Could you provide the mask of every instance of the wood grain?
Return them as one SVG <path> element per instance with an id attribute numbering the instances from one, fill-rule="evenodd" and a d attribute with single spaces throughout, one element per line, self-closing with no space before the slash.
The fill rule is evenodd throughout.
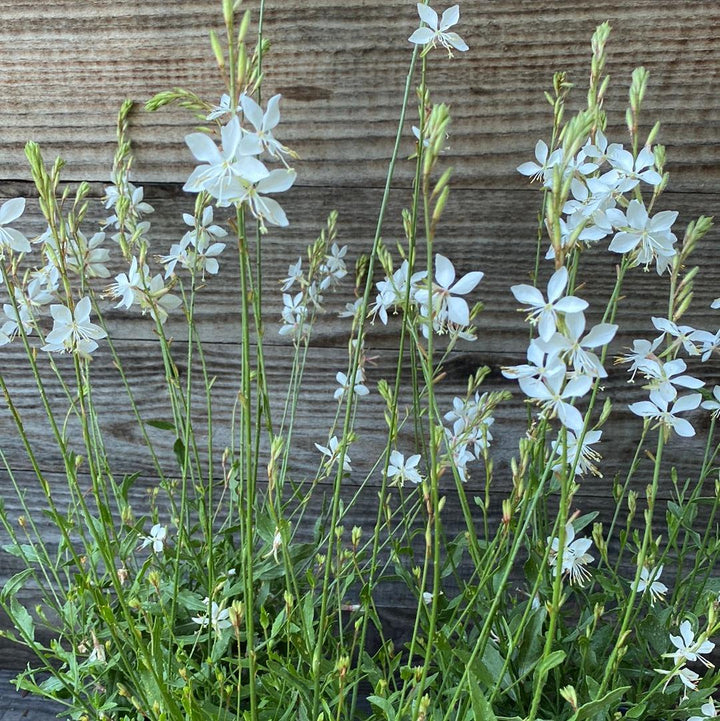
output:
<path id="1" fill-rule="evenodd" d="M 720 106 L 720 49 L 713 30 L 720 21 L 720 7 L 712 1 L 681 2 L 660 6 L 654 1 L 577 3 L 484 0 L 464 5 L 458 29 L 471 49 L 449 61 L 440 50 L 431 56 L 430 79 L 434 101 L 451 103 L 453 118 L 449 157 L 463 183 L 475 188 L 522 188 L 514 168 L 529 157 L 538 137 L 549 137 L 551 117 L 542 93 L 551 87 L 552 72 L 564 70 L 578 87 L 572 105 L 582 104 L 589 67 L 589 40 L 596 25 L 607 19 L 613 27 L 608 67 L 613 82 L 606 101 L 613 137 L 622 141 L 627 90 L 632 69 L 642 63 L 652 73 L 642 121 L 648 129 L 659 118 L 677 188 L 696 192 L 720 187 L 720 147 L 716 119 Z M 218 0 L 196 0 L 129 2 L 53 0 L 39 9 L 27 0 L 0 1 L 0 61 L 2 178 L 29 178 L 21 150 L 29 138 L 68 159 L 71 178 L 108 179 L 114 140 L 114 117 L 123 98 L 130 97 L 142 103 L 158 91 L 181 85 L 215 103 L 223 89 L 207 41 L 209 28 L 221 29 Z M 283 93 L 281 137 L 301 154 L 299 184 L 365 187 L 382 184 L 411 48 L 407 38 L 418 24 L 414 3 L 359 0 L 349 2 L 287 0 L 267 4 L 265 31 L 273 46 L 266 62 L 266 93 Z M 138 156 L 136 173 L 143 181 L 182 182 L 192 168 L 192 158 L 181 140 L 195 122 L 182 112 L 166 110 L 150 116 L 140 110 L 132 116 Z M 411 171 L 404 167 L 397 177 L 407 185 Z"/>

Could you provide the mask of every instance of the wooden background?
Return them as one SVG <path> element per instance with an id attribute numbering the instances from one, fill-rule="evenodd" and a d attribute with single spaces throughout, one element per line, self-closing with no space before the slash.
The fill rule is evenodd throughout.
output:
<path id="1" fill-rule="evenodd" d="M 534 0 L 467 0 L 457 29 L 471 49 L 449 61 L 440 50 L 431 55 L 431 98 L 450 104 L 453 121 L 445 162 L 455 168 L 453 191 L 435 249 L 451 258 L 459 273 L 481 269 L 486 275 L 473 297 L 487 305 L 479 320 L 478 341 L 452 353 L 443 387 L 449 405 L 479 365 L 493 368 L 486 389 L 511 389 L 516 400 L 499 410 L 495 425 L 496 505 L 506 494 L 509 460 L 523 431 L 524 406 L 514 384 L 500 376 L 500 365 L 523 362 L 528 335 L 508 286 L 526 280 L 534 258 L 539 193 L 514 168 L 532 157 L 536 139 L 549 137 L 551 114 L 542 92 L 550 88 L 553 71 L 564 70 L 578 86 L 570 106 L 583 104 L 589 67 L 589 40 L 596 25 L 607 18 L 612 24 L 608 69 L 613 79 L 606 103 L 611 140 L 625 142 L 624 110 L 632 68 L 642 63 L 651 73 L 642 120 L 646 130 L 661 119 L 660 141 L 666 145 L 671 182 L 661 207 L 680 210 L 676 233 L 699 214 L 717 215 L 720 196 L 720 5 L 715 2 L 538 2 Z M 50 0 L 41 11 L 30 0 L 0 0 L 0 199 L 34 195 L 22 149 L 28 139 L 38 140 L 48 160 L 58 154 L 67 160 L 66 180 L 90 180 L 97 199 L 109 179 L 115 140 L 115 116 L 127 96 L 142 103 L 158 91 L 181 85 L 216 103 L 223 89 L 208 44 L 208 29 L 220 29 L 220 0 L 89 0 Z M 340 242 L 349 244 L 351 260 L 370 247 L 411 48 L 407 38 L 419 23 L 414 3 L 382 0 L 270 0 L 264 28 L 273 45 L 266 61 L 265 97 L 282 92 L 280 138 L 299 153 L 297 185 L 282 199 L 291 227 L 272 231 L 265 240 L 268 289 L 316 236 L 330 209 L 339 209 Z M 138 108 L 131 117 L 136 160 L 133 179 L 154 206 L 152 250 L 164 254 L 185 230 L 181 213 L 191 212 L 194 202 L 180 188 L 195 164 L 182 139 L 192 129 L 192 117 L 170 108 L 151 115 Z M 335 315 L 350 298 L 341 292 L 329 302 L 313 344 L 293 455 L 297 474 L 312 474 L 319 458 L 313 442 L 323 442 L 334 411 L 335 372 L 345 368 L 347 325 Z M 235 298 L 237 283 L 228 249 L 220 275 L 204 291 L 199 313 L 212 375 L 217 374 L 217 418 L 227 418 L 237 389 L 239 318 Z M 617 404 L 605 431 L 603 479 L 587 478 L 576 502 L 581 511 L 611 511 L 610 480 L 625 465 L 642 424 L 625 409 L 644 392 L 627 384 L 626 371 L 608 366 L 607 392 Z M 140 394 L 141 407 L 150 417 L 166 414 L 160 362 L 148 320 L 108 305 L 108 318 Z M 117 472 L 141 472 L 145 488 L 152 486 L 152 469 L 105 353 L 100 350 L 94 369 Z M 657 274 L 632 271 L 619 317 L 623 329 L 613 349 L 617 353 L 635 337 L 654 337 L 650 316 L 665 314 L 667 285 Z M 17 347 L 0 348 L 0 369 L 9 382 L 44 469 L 57 469 L 34 388 Z M 718 295 L 717 231 L 710 232 L 697 256 L 702 263 L 694 307 L 685 320 L 715 332 L 719 320 L 708 304 Z M 585 258 L 589 323 L 598 322 L 618 258 L 604 244 Z M 276 333 L 282 304 L 280 292 L 268 292 L 266 346 L 271 379 L 281 386 L 287 374 L 290 344 Z M 392 373 L 395 324 L 374 326 L 367 349 L 378 361 L 367 369 L 371 385 Z M 0 413 L 0 445 L 26 486 L 31 505 L 39 497 L 8 413 Z M 400 161 L 384 235 L 389 244 L 400 236 L 399 211 L 407 202 L 413 163 Z M 376 391 L 361 404 L 358 447 L 376 447 L 382 440 L 382 406 Z M 670 449 L 682 475 L 695 467 L 691 451 L 700 447 L 708 416 L 700 411 L 690 415 L 700 435 Z M 369 524 L 377 499 L 370 488 L 344 525 Z M 18 227 L 32 235 L 45 229 L 34 201 Z M 463 528 L 456 504 L 449 502 L 444 517 L 449 534 Z M 0 582 L 19 568 L 13 558 L 1 556 Z M 699 369 L 710 386 L 720 380 L 717 362 Z M 1 471 L 0 489 L 12 514 L 17 504 Z M 371 457 L 352 450 L 359 478 Z M 11 649 L 0 665 L 13 666 L 23 655 Z M 105 214 L 97 201 L 88 229 Z M 649 475 L 642 467 L 635 487 L 642 489 Z M 409 119 L 404 155 L 413 150 Z M 665 482 L 661 495 L 669 498 L 672 488 Z"/>

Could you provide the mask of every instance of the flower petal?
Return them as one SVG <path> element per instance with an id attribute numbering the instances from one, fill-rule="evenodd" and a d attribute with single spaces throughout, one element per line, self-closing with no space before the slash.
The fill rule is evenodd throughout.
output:
<path id="1" fill-rule="evenodd" d="M 465 275 L 452 286 L 451 291 L 453 294 L 460 295 L 466 294 L 472 291 L 478 284 L 483 279 L 484 273 L 480 271 L 474 271 L 476 272 L 471 272 Z"/>
<path id="2" fill-rule="evenodd" d="M 421 20 L 434 30 L 438 30 L 438 17 L 437 12 L 428 5 L 421 3 L 417 3 L 417 9 Z"/>
<path id="3" fill-rule="evenodd" d="M 458 22 L 460 13 L 459 9 L 459 5 L 456 4 L 446 9 L 443 13 L 440 22 L 439 30 L 443 31 L 454 25 Z"/>
<path id="4" fill-rule="evenodd" d="M 4 225 L 13 221 L 20 217 L 24 211 L 26 202 L 25 198 L 19 197 L 21 198 L 14 198 L 7 201 L 0 207 L 0 225 Z"/>
<path id="5" fill-rule="evenodd" d="M 212 165 L 222 162 L 220 153 L 215 143 L 206 133 L 190 133 L 185 137 L 185 141 L 194 156 L 199 160 Z"/>
<path id="6" fill-rule="evenodd" d="M 451 260 L 440 254 L 436 254 L 435 259 L 435 279 L 440 286 L 447 290 L 452 284 L 455 278 L 455 270 Z"/>

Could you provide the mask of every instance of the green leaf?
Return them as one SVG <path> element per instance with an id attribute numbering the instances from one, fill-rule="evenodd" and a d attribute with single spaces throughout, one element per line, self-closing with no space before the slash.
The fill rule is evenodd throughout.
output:
<path id="1" fill-rule="evenodd" d="M 181 439 L 177 438 L 173 446 L 173 450 L 178 464 L 183 469 L 186 460 L 185 445 Z"/>
<path id="2" fill-rule="evenodd" d="M 558 650 L 551 653 L 546 657 L 544 657 L 539 661 L 533 677 L 543 679 L 548 675 L 549 671 L 558 666 L 566 659 L 566 653 L 562 650 Z"/>
<path id="3" fill-rule="evenodd" d="M 497 721 L 496 717 L 489 703 L 480 689 L 479 683 L 474 674 L 470 671 L 469 676 L 469 688 L 473 715 L 476 720 L 481 719 L 484 721 Z"/>
<path id="4" fill-rule="evenodd" d="M 382 697 L 375 695 L 367 696 L 367 699 L 370 703 L 383 711 L 388 721 L 394 721 L 395 717 L 395 711 L 390 701 Z"/>
<path id="5" fill-rule="evenodd" d="M 128 499 L 128 494 L 133 485 L 140 475 L 139 473 L 134 473 L 125 475 L 120 485 L 120 490 L 121 496 L 127 503 Z"/>
<path id="6" fill-rule="evenodd" d="M 602 697 L 586 703 L 579 707 L 575 714 L 572 716 L 570 721 L 581 721 L 592 717 L 599 714 L 605 715 L 610 709 L 618 703 L 630 688 L 630 686 L 624 686 L 611 691 Z"/>
<path id="7" fill-rule="evenodd" d="M 308 643 L 308 648 L 313 649 L 315 645 L 314 612 L 314 599 L 312 593 L 308 593 L 305 597 L 302 604 L 302 614 L 304 630 Z"/>
<path id="8" fill-rule="evenodd" d="M 28 544 L 20 544 L 13 543 L 1 546 L 3 550 L 13 556 L 21 558 L 27 562 L 42 562 L 39 556 L 32 546 Z"/>
<path id="9" fill-rule="evenodd" d="M 33 575 L 33 569 L 25 569 L 22 571 L 15 574 L 6 581 L 0 594 L 3 601 L 7 602 L 8 598 L 15 596 L 19 590 L 23 587 L 25 580 Z"/>
<path id="10" fill-rule="evenodd" d="M 544 606 L 540 606 L 531 615 L 523 632 L 522 639 L 518 652 L 518 672 L 520 676 L 523 676 L 535 668 L 536 663 L 542 652 L 544 644 L 544 639 L 542 635 L 542 628 L 548 612 Z"/>
<path id="11" fill-rule="evenodd" d="M 175 431 L 175 424 L 171 422 L 158 419 L 151 419 L 146 422 L 149 426 L 157 428 L 161 430 Z"/>
<path id="12" fill-rule="evenodd" d="M 638 704 L 626 712 L 625 713 L 625 718 L 640 719 L 644 718 L 644 716 L 647 706 L 646 704 Z"/>
<path id="13" fill-rule="evenodd" d="M 15 597 L 10 600 L 10 615 L 13 623 L 22 633 L 25 640 L 34 641 L 35 628 L 33 619 L 25 608 Z"/>
<path id="14" fill-rule="evenodd" d="M 595 520 L 599 514 L 599 511 L 594 511 L 587 514 L 581 516 L 574 520 L 572 525 L 576 533 L 578 533 Z"/>

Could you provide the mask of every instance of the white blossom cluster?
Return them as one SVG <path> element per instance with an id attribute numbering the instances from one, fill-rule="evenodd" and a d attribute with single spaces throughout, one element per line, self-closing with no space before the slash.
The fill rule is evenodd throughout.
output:
<path id="1" fill-rule="evenodd" d="M 652 340 L 636 339 L 628 352 L 619 358 L 620 362 L 628 363 L 632 382 L 640 374 L 646 381 L 643 388 L 649 391 L 649 399 L 631 404 L 629 408 L 635 414 L 658 422 L 682 437 L 693 437 L 696 431 L 687 419 L 678 417 L 678 413 L 694 410 L 700 406 L 716 415 L 720 407 L 720 387 L 716 386 L 713 390 L 714 399 L 703 401 L 700 392 L 680 394 L 684 390 L 696 391 L 704 386 L 704 382 L 692 375 L 686 374 L 687 363 L 676 355 L 684 352 L 689 359 L 698 359 L 702 362 L 707 361 L 718 346 L 719 330 L 716 334 L 686 326 L 679 326 L 666 318 L 652 317 L 653 326 L 662 333 Z"/>
<path id="2" fill-rule="evenodd" d="M 488 449 L 493 438 L 490 429 L 494 422 L 494 418 L 492 414 L 495 404 L 491 398 L 490 394 L 485 393 L 481 395 L 476 391 L 474 397 L 462 398 L 456 396 L 453 400 L 453 409 L 444 414 L 444 420 L 451 425 L 444 428 L 445 440 L 453 467 L 457 469 L 460 479 L 465 483 L 468 478 L 467 464 L 482 457 L 483 453 Z"/>
<path id="3" fill-rule="evenodd" d="M 377 317 L 386 325 L 388 321 L 388 313 L 405 307 L 406 300 L 409 307 L 417 311 L 421 319 L 430 320 L 421 324 L 423 335 L 428 338 L 430 323 L 437 334 L 447 333 L 468 340 L 474 340 L 474 331 L 470 324 L 470 311 L 467 301 L 461 297 L 473 291 L 483 277 L 483 273 L 479 271 L 470 272 L 456 281 L 456 272 L 451 260 L 440 254 L 435 254 L 434 281 L 429 290 L 426 271 L 420 271 L 409 275 L 409 265 L 406 259 L 392 276 L 387 276 L 376 285 L 378 291 L 375 301 L 370 310 L 372 316 Z"/>
<path id="4" fill-rule="evenodd" d="M 282 324 L 279 330 L 279 335 L 287 335 L 298 341 L 310 331 L 310 315 L 323 311 L 324 293 L 329 290 L 333 290 L 348 273 L 345 261 L 348 248 L 333 242 L 329 249 L 324 250 L 321 257 L 313 257 L 313 250 L 309 251 L 310 259 L 310 267 L 304 272 L 302 256 L 298 258 L 297 262 L 289 265 L 287 277 L 281 280 L 283 295 L 283 309 L 281 314 Z M 356 385 L 364 379 L 361 372 L 361 377 L 356 381 Z M 365 394 L 359 391 L 360 396 Z"/>
<path id="5" fill-rule="evenodd" d="M 90 296 L 84 295 L 73 302 L 53 302 L 61 299 L 61 279 L 74 274 L 86 277 L 106 277 L 110 275 L 104 264 L 109 258 L 108 251 L 100 247 L 106 236 L 101 231 L 89 239 L 80 231 L 74 232 L 65 223 L 57 234 L 62 239 L 59 243 L 49 229 L 34 241 L 39 247 L 44 264 L 20 278 L 14 279 L 9 302 L 3 304 L 0 326 L 0 345 L 8 344 L 19 334 L 32 335 L 38 328 L 38 322 L 47 305 L 53 322 L 52 330 L 46 334 L 42 350 L 49 352 L 76 352 L 87 356 L 98 347 L 97 341 L 107 336 L 105 331 L 89 319 L 92 311 Z M 32 248 L 29 240 L 19 231 L 9 226 L 21 217 L 25 209 L 25 198 L 15 198 L 4 203 L 0 208 L 0 257 L 4 259 L 31 252 Z"/>
<path id="6" fill-rule="evenodd" d="M 589 305 L 579 297 L 565 294 L 568 282 L 568 271 L 563 265 L 550 278 L 547 288 L 547 300 L 536 287 L 528 285 L 515 285 L 511 289 L 516 299 L 527 306 L 529 322 L 538 329 L 539 337 L 531 340 L 527 352 L 527 364 L 502 368 L 504 377 L 517 379 L 523 393 L 541 407 L 543 416 L 550 418 L 557 416 L 564 427 L 577 439 L 583 431 L 583 416 L 573 404 L 574 400 L 587 394 L 596 378 L 608 376 L 595 351 L 611 342 L 617 330 L 617 325 L 606 323 L 595 325 L 585 334 L 585 311 Z M 580 447 L 581 456 L 585 453 Z"/>
<path id="7" fill-rule="evenodd" d="M 227 231 L 214 223 L 212 206 L 206 206 L 199 220 L 187 213 L 183 213 L 183 220 L 191 229 L 184 234 L 179 243 L 172 245 L 168 254 L 159 259 L 166 267 L 165 280 L 172 276 L 178 263 L 184 268 L 193 272 L 200 272 L 204 278 L 205 272 L 213 276 L 219 272 L 219 264 L 217 258 L 227 245 L 218 240 L 227 236 Z"/>
<path id="8" fill-rule="evenodd" d="M 611 236 L 609 251 L 631 255 L 633 265 L 641 265 L 648 268 L 654 261 L 658 274 L 662 274 L 668 267 L 676 252 L 674 245 L 678 239 L 670 230 L 678 215 L 677 211 L 661 211 L 651 217 L 642 200 L 635 197 L 628 201 L 625 194 L 636 189 L 642 182 L 656 189 L 661 184 L 662 177 L 656 168 L 654 154 L 651 148 L 643 148 L 635 157 L 619 143 L 609 144 L 602 131 L 597 130 L 594 141 L 590 139 L 570 162 L 564 165 L 562 148 L 549 153 L 549 147 L 541 140 L 535 145 L 536 162 L 522 163 L 517 169 L 521 174 L 542 180 L 544 187 L 551 189 L 557 175 L 556 168 L 562 168 L 561 179 L 570 178 L 570 190 L 572 197 L 565 204 L 561 221 L 561 247 L 569 250 L 574 243 L 592 244 Z M 555 250 L 552 246 L 545 255 L 549 259 L 555 257 Z"/>
<path id="9" fill-rule="evenodd" d="M 280 94 L 269 99 L 265 112 L 248 94 L 242 93 L 234 106 L 228 96 L 224 96 L 219 106 L 210 113 L 207 119 L 218 120 L 229 115 L 229 119 L 220 127 L 221 143 L 219 147 L 207 133 L 197 132 L 185 136 L 186 143 L 195 157 L 200 163 L 191 174 L 183 188 L 188 192 L 208 192 L 220 207 L 234 206 L 247 208 L 259 220 L 263 230 L 266 222 L 277 226 L 288 226 L 288 220 L 280 204 L 266 195 L 285 191 L 291 187 L 296 177 L 296 172 L 287 166 L 286 157 L 291 155 L 291 151 L 276 139 L 273 132 L 280 120 L 279 104 Z M 285 167 L 271 170 L 260 160 L 261 156 L 280 161 Z M 240 113 L 245 127 L 241 124 Z"/>

